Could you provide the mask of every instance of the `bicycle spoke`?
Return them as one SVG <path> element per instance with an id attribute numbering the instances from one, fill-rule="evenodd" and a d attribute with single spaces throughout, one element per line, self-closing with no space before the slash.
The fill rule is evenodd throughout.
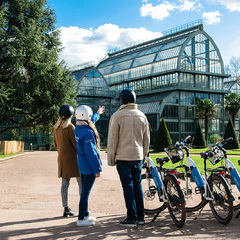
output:
<path id="1" fill-rule="evenodd" d="M 163 204 L 163 202 L 160 202 L 159 197 L 156 186 L 155 185 L 154 180 L 150 177 L 148 177 L 147 179 L 146 174 L 142 174 L 142 186 L 144 201 L 144 212 L 148 214 L 152 214 L 156 213 Z"/>
<path id="2" fill-rule="evenodd" d="M 227 186 L 227 185 L 224 180 L 220 176 L 213 174 L 210 178 L 210 184 L 214 199 L 214 200 L 209 202 L 212 211 L 217 220 L 222 223 L 227 224 L 231 220 L 233 213 L 233 203 L 228 199 Z"/>
<path id="3" fill-rule="evenodd" d="M 180 227 L 184 225 L 185 224 L 186 212 L 185 205 L 183 199 L 183 194 L 180 194 L 180 188 L 174 180 L 174 176 L 168 175 L 167 175 L 165 179 L 165 186 L 166 190 L 169 200 L 169 204 L 168 208 L 171 215 L 171 216 L 176 224 Z"/>

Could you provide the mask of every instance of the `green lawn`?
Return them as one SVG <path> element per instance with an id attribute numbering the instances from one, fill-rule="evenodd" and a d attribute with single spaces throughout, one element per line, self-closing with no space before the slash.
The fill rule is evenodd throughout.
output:
<path id="1" fill-rule="evenodd" d="M 191 153 L 190 156 L 192 159 L 196 164 L 200 171 L 203 173 L 204 165 L 204 160 L 199 156 L 191 156 Z M 166 168 L 173 168 L 181 164 L 186 164 L 186 156 L 185 156 L 182 162 L 179 162 L 174 164 L 170 161 L 163 166 Z M 229 157 L 229 160 L 232 161 L 232 162 L 237 169 L 240 174 L 240 167 L 238 164 L 238 160 L 240 160 L 240 156 L 235 156 L 237 157 Z M 156 163 L 156 158 L 161 158 L 168 155 L 156 154 L 150 154 L 151 159 Z M 207 168 L 215 168 L 222 165 L 222 161 L 215 165 L 212 165 L 208 160 L 207 162 Z M 230 153 L 229 155 L 231 155 Z M 224 159 L 223 160 L 224 162 Z"/>
<path id="2" fill-rule="evenodd" d="M 199 153 L 204 152 L 208 150 L 211 150 L 211 148 L 209 148 L 195 149 L 192 148 L 188 151 L 190 151 L 190 155 L 193 154 L 201 154 Z M 240 149 L 233 149 L 231 150 L 227 150 L 227 154 L 230 155 L 239 155 L 240 157 Z M 150 154 L 153 153 L 165 154 L 165 152 L 155 152 L 154 150 L 150 150 Z"/>
<path id="3" fill-rule="evenodd" d="M 1 153 L 0 151 L 0 159 L 8 157 L 15 155 L 14 153 L 3 155 L 2 151 Z"/>

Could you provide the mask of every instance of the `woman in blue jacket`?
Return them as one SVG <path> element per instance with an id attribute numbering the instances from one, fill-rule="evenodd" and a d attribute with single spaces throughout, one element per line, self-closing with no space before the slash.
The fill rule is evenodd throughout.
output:
<path id="1" fill-rule="evenodd" d="M 76 142 L 78 157 L 78 167 L 81 174 L 82 186 L 82 191 L 80 200 L 79 205 L 79 213 L 78 220 L 76 224 L 78 226 L 90 226 L 94 225 L 94 221 L 97 219 L 90 216 L 88 210 L 88 201 L 90 193 L 96 177 L 99 177 L 102 170 L 102 167 L 99 150 L 100 148 L 100 139 L 97 130 L 91 120 L 93 113 L 91 107 L 84 105 L 82 105 L 77 108 L 76 113 L 76 125 L 75 132 Z"/>

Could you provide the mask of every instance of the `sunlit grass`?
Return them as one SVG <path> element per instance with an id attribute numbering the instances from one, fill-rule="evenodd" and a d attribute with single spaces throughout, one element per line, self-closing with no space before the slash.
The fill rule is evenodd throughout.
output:
<path id="1" fill-rule="evenodd" d="M 12 153 L 4 155 L 3 156 L 3 152 L 0 152 L 0 159 L 1 159 L 15 155 L 17 154 Z"/>
<path id="2" fill-rule="evenodd" d="M 204 167 L 204 162 L 203 158 L 200 157 L 200 153 L 199 156 L 191 156 L 191 153 L 190 155 L 191 159 L 195 162 L 201 173 L 203 173 Z M 186 157 L 184 157 L 183 161 L 181 161 L 177 163 L 173 164 L 171 161 L 171 159 L 168 163 L 164 164 L 165 169 L 166 168 L 173 168 L 177 166 L 182 164 L 186 164 Z M 237 169 L 240 174 L 240 167 L 238 164 L 238 160 L 240 160 L 240 156 L 236 157 L 228 157 L 229 159 L 234 165 Z M 223 163 L 224 165 L 224 158 L 223 160 L 216 164 L 217 165 L 212 165 L 208 160 L 207 162 L 207 168 L 215 168 L 221 166 Z M 158 154 L 150 154 L 151 159 L 156 163 L 156 158 L 161 158 L 166 156 L 168 155 Z"/>

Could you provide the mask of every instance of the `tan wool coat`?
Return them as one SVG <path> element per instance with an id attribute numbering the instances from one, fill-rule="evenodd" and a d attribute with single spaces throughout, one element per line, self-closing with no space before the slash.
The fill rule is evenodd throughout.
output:
<path id="1" fill-rule="evenodd" d="M 54 145 L 57 149 L 58 153 L 58 177 L 67 178 L 76 177 L 80 177 L 80 174 L 78 169 L 77 158 L 77 151 L 75 138 L 75 134 L 74 132 L 75 128 L 73 124 L 69 124 L 67 128 L 62 128 L 64 127 L 60 126 L 56 129 L 54 128 L 53 132 L 54 140 Z"/>

